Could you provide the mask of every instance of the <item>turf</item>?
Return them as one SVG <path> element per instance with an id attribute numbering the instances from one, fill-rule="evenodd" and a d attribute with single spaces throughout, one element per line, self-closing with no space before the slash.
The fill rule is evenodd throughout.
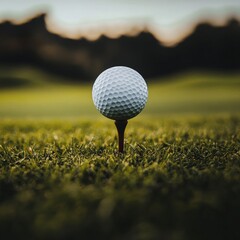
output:
<path id="1" fill-rule="evenodd" d="M 123 156 L 117 152 L 115 127 L 112 121 L 70 120 L 66 121 L 42 120 L 0 120 L 0 232 L 4 239 L 22 238 L 27 239 L 165 239 L 173 240 L 200 239 L 239 239 L 240 191 L 240 117 L 237 115 L 229 117 L 183 117 L 162 119 L 154 118 L 143 121 L 131 120 L 126 133 L 126 152 Z"/>
<path id="2" fill-rule="evenodd" d="M 66 84 L 68 79 L 58 79 L 58 78 L 35 69 L 23 68 L 0 69 L 0 82 L 6 85 L 6 79 L 25 79 L 25 87 L 17 88 L 10 87 L 0 89 L 0 118 L 58 118 L 99 118 L 100 116 L 93 104 L 91 93 L 91 84 L 87 85 L 77 84 Z M 156 81 L 147 80 L 149 89 L 149 97 L 147 105 L 141 115 L 144 116 L 158 116 L 199 114 L 203 115 L 223 113 L 234 113 L 240 111 L 240 73 L 230 74 L 211 73 L 189 72 L 159 79 Z"/>

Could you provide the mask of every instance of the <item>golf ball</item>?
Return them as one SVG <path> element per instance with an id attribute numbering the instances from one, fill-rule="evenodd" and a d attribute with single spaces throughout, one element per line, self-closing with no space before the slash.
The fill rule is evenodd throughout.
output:
<path id="1" fill-rule="evenodd" d="M 122 66 L 115 66 L 117 67 L 112 67 L 104 71 L 99 75 L 94 83 L 92 91 L 92 96 L 94 104 L 101 114 L 111 119 L 116 120 L 126 120 L 134 117 L 140 113 L 144 107 L 146 103 L 148 95 L 148 91 L 146 82 L 140 74 L 136 71 L 128 67 Z"/>

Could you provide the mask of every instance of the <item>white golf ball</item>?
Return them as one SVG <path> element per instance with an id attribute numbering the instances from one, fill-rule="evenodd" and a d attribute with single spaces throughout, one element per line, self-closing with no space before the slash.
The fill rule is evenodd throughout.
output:
<path id="1" fill-rule="evenodd" d="M 92 92 L 92 96 L 94 104 L 101 114 L 111 119 L 116 120 L 126 120 L 134 117 L 140 113 L 144 107 L 147 101 L 148 93 L 147 85 L 145 81 L 141 75 L 136 71 L 128 67 L 122 66 L 117 66 L 108 69 L 102 72 L 97 78 L 93 86 Z"/>

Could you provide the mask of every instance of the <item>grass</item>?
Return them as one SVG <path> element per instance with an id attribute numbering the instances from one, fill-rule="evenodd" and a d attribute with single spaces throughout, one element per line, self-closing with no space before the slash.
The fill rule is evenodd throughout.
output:
<path id="1" fill-rule="evenodd" d="M 239 221 L 240 215 L 240 121 L 239 108 L 240 100 L 239 91 L 240 87 L 239 74 L 187 73 L 170 78 L 163 79 L 161 83 L 149 82 L 149 100 L 145 110 L 141 115 L 129 121 L 126 131 L 126 154 L 117 153 L 117 144 L 116 131 L 113 122 L 102 117 L 94 108 L 91 98 L 91 85 L 67 85 L 63 82 L 56 84 L 57 79 L 39 71 L 21 68 L 0 70 L 0 79 L 24 79 L 24 83 L 17 90 L 12 86 L 5 87 L 0 90 L 0 239 L 67 239 L 156 240 L 161 239 L 165 240 L 240 239 Z"/>
<path id="2" fill-rule="evenodd" d="M 238 224 L 240 215 L 240 116 L 219 118 L 211 117 L 198 118 L 159 119 L 149 120 L 145 122 L 134 120 L 129 123 L 126 134 L 126 154 L 122 155 L 116 151 L 116 132 L 111 121 L 95 121 L 74 120 L 70 121 L 2 120 L 0 127 L 0 231 L 5 240 L 21 236 L 27 239 L 179 239 L 239 239 L 240 233 Z"/>
<path id="3" fill-rule="evenodd" d="M 7 80 L 6 76 L 13 79 L 18 78 L 25 79 L 29 84 L 21 88 L 3 88 L 0 92 L 0 118 L 24 118 L 28 117 L 33 118 L 73 118 L 77 117 L 88 118 L 100 118 L 99 114 L 93 105 L 91 94 L 91 85 L 66 84 L 63 78 L 58 84 L 57 78 L 36 70 L 27 68 L 25 69 L 0 69 L 0 81 Z M 149 81 L 149 97 L 148 102 L 142 116 L 154 116 L 203 114 L 234 113 L 240 111 L 240 80 L 240 73 L 226 75 L 214 73 L 200 73 L 194 72 L 181 74 L 175 76 L 163 78 L 161 82 L 157 82 Z"/>

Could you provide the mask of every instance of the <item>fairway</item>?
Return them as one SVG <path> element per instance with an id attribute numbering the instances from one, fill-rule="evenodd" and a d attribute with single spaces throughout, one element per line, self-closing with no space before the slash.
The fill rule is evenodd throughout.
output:
<path id="1" fill-rule="evenodd" d="M 225 74 L 192 72 L 164 78 L 159 81 L 148 80 L 149 98 L 145 109 L 139 116 L 129 121 L 126 131 L 126 153 L 121 155 L 117 150 L 117 134 L 113 121 L 102 117 L 94 107 L 91 100 L 91 84 L 66 84 L 66 78 L 60 81 L 55 77 L 37 70 L 25 68 L 26 69 L 5 69 L 0 71 L 0 80 L 6 77 L 25 79 L 21 88 L 7 87 L 0 89 L 0 239 L 10 239 L 63 240 L 67 239 L 140 240 L 211 240 L 240 239 L 239 223 L 240 211 L 240 74 Z"/>
<path id="2" fill-rule="evenodd" d="M 86 118 L 103 118 L 94 107 L 91 94 L 92 88 L 91 84 L 66 84 L 67 79 L 59 79 L 54 76 L 47 74 L 35 69 L 28 68 L 22 69 L 0 69 L 0 81 L 6 77 L 13 79 L 24 79 L 25 86 L 21 88 L 5 88 L 0 91 L 0 117 L 3 118 L 40 118 Z M 177 115 L 233 113 L 240 111 L 240 74 L 200 73 L 195 72 L 191 73 L 185 73 L 159 79 L 159 81 L 147 80 L 149 91 L 149 99 L 143 113 L 139 116 L 143 117 Z"/>

